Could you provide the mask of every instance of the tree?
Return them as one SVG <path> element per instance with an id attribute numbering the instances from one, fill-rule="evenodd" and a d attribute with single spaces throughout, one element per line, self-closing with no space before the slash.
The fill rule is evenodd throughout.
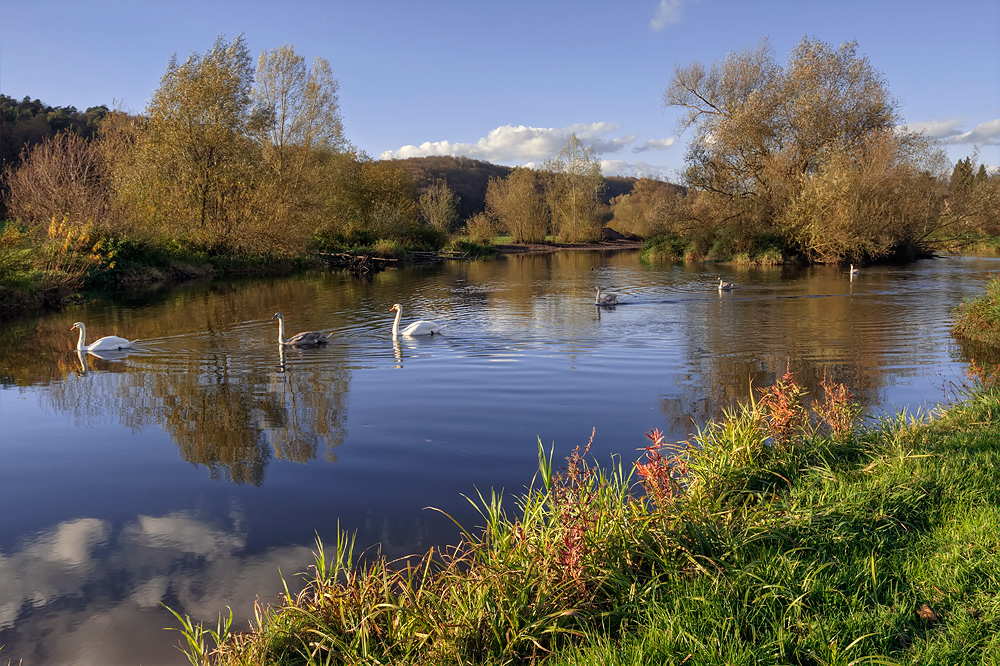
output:
<path id="1" fill-rule="evenodd" d="M 286 45 L 260 54 L 256 71 L 254 93 L 254 113 L 263 119 L 260 140 L 267 148 L 266 153 L 279 174 L 283 173 L 290 149 L 304 155 L 314 151 L 340 152 L 347 147 L 339 105 L 338 95 L 339 83 L 333 77 L 328 62 L 322 58 L 316 58 L 311 67 L 307 67 L 304 58 L 296 54 L 292 46 Z"/>
<path id="2" fill-rule="evenodd" d="M 683 198 L 679 189 L 668 183 L 646 178 L 637 180 L 631 193 L 620 195 L 611 202 L 613 216 L 611 224 L 620 233 L 649 237 L 669 232 L 678 232 L 682 230 L 682 221 L 684 217 L 681 213 Z"/>
<path id="3" fill-rule="evenodd" d="M 766 40 L 746 51 L 731 54 L 708 69 L 700 63 L 676 67 L 671 83 L 664 93 L 664 105 L 684 109 L 680 128 L 695 130 L 686 159 L 685 181 L 690 187 L 730 203 L 717 205 L 716 228 L 745 247 L 773 234 L 791 234 L 790 243 L 802 243 L 800 219 L 808 203 L 801 199 L 805 191 L 818 196 L 827 167 L 856 176 L 883 177 L 877 173 L 880 164 L 895 174 L 912 174 L 931 159 L 929 145 L 916 134 L 895 131 L 899 121 L 898 107 L 883 78 L 858 51 L 854 40 L 835 48 L 819 40 L 803 39 L 790 54 L 786 67 L 777 63 Z M 906 244 L 909 240 L 885 237 L 883 242 L 865 245 L 872 251 L 889 252 L 895 241 Z M 931 203 L 917 194 L 904 208 Z M 797 222 L 789 223 L 788 207 L 794 203 Z M 877 217 L 868 222 L 876 226 L 894 221 Z M 819 257 L 840 255 L 824 250 L 813 254 Z M 924 220 L 931 211 L 922 209 L 916 216 Z M 894 151 L 889 157 L 874 159 L 885 150 Z M 819 236 L 809 234 L 810 242 L 818 242 Z M 891 214 L 888 208 L 872 214 Z"/>
<path id="4" fill-rule="evenodd" d="M 417 227 L 417 214 L 413 183 L 405 169 L 393 161 L 373 160 L 363 153 L 344 152 L 325 155 L 320 168 L 321 179 L 319 185 L 322 195 L 317 212 L 318 219 L 322 221 L 314 236 L 320 248 L 333 248 L 347 240 L 360 239 L 367 245 L 379 238 L 403 240 Z"/>
<path id="5" fill-rule="evenodd" d="M 486 213 L 497 220 L 501 228 L 506 229 L 515 243 L 535 243 L 544 242 L 549 224 L 549 215 L 536 173 L 531 169 L 524 167 L 518 167 L 505 178 L 489 177 L 486 193 Z"/>
<path id="6" fill-rule="evenodd" d="M 964 160 L 960 160 L 956 163 L 951 175 L 949 183 L 949 191 L 953 194 L 958 194 L 972 187 L 974 180 L 972 162 L 970 157 L 966 157 Z"/>
<path id="7" fill-rule="evenodd" d="M 1000 175 L 989 176 L 984 164 L 980 163 L 977 170 L 978 150 L 971 156 L 957 162 L 952 172 L 948 187 L 942 222 L 951 232 L 953 236 L 973 242 L 978 235 L 996 236 L 1000 231 Z"/>
<path id="8" fill-rule="evenodd" d="M 244 37 L 226 43 L 221 36 L 204 55 L 193 53 L 182 65 L 172 56 L 160 84 L 146 110 L 148 120 L 137 146 L 141 160 L 156 177 L 149 185 L 157 209 L 148 211 L 162 227 L 179 227 L 176 234 L 206 248 L 225 247 L 231 250 L 261 252 L 269 240 L 261 237 L 267 234 L 253 200 L 254 189 L 260 178 L 260 150 L 251 137 L 259 133 L 261 118 L 252 114 L 252 95 L 253 70 Z"/>
<path id="9" fill-rule="evenodd" d="M 825 154 L 815 175 L 809 177 L 798 196 L 791 202 L 782 218 L 782 223 L 795 248 L 809 260 L 826 263 L 852 261 L 903 254 L 911 257 L 922 253 L 933 235 L 939 243 L 946 227 L 941 223 L 943 180 L 934 176 L 943 171 L 940 164 L 916 161 L 899 147 L 900 137 L 890 130 L 876 136 L 869 137 L 862 150 L 834 149 Z"/>
<path id="10" fill-rule="evenodd" d="M 418 208 L 423 219 L 429 226 L 445 233 L 450 233 L 457 219 L 456 204 L 456 197 L 445 181 L 439 179 L 418 197 Z"/>
<path id="11" fill-rule="evenodd" d="M 897 104 L 888 93 L 885 82 L 864 57 L 857 56 L 857 43 L 850 41 L 835 49 L 820 41 L 805 39 L 790 54 L 787 69 L 778 65 L 766 40 L 742 53 L 731 53 L 722 63 L 714 63 L 708 71 L 701 63 L 675 68 L 673 80 L 664 95 L 665 106 L 685 109 L 680 122 L 682 130 L 693 127 L 695 134 L 686 175 L 689 185 L 734 196 L 763 195 L 772 188 L 776 174 L 771 164 L 777 161 L 791 174 L 814 173 L 824 150 L 831 147 L 858 148 L 870 133 L 892 129 L 898 122 Z"/>
<path id="12" fill-rule="evenodd" d="M 562 240 L 569 242 L 587 242 L 599 239 L 601 222 L 601 206 L 600 195 L 603 185 L 603 178 L 599 162 L 593 148 L 585 148 L 574 133 L 566 144 L 554 158 L 546 162 L 543 167 L 554 174 L 547 190 L 547 200 L 552 216 L 553 234 L 558 234 Z"/>

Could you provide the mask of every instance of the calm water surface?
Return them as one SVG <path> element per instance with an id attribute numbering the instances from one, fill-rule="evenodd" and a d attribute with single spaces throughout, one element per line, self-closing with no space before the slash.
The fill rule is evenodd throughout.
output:
<path id="1" fill-rule="evenodd" d="M 949 398 L 964 369 L 965 354 L 949 334 L 952 308 L 978 290 L 1000 261 L 986 258 L 952 258 L 864 270 L 852 279 L 840 269 L 740 269 L 641 265 L 635 253 L 565 252 L 383 272 L 367 285 L 344 273 L 205 285 L 93 300 L 54 315 L 0 322 L 0 659 L 26 664 L 184 664 L 172 618 L 160 603 L 211 622 L 228 604 L 239 618 L 248 618 L 256 597 L 277 598 L 280 571 L 289 578 L 309 565 L 315 536 L 333 542 L 338 525 L 394 558 L 454 541 L 458 530 L 434 506 L 472 527 L 479 517 L 463 496 L 497 487 L 515 495 L 532 481 L 539 439 L 561 458 L 595 434 L 592 452 L 600 463 L 637 460 L 648 429 L 661 428 L 675 441 L 790 368 L 810 389 L 826 374 L 849 385 L 870 412 L 925 408 Z M 143 339 L 131 352 L 107 358 L 77 354 L 71 324 L 84 320 L 91 339 L 110 334 Z M 332 343 L 323 348 L 279 350 L 272 314 L 280 309 L 291 332 L 320 329 L 332 332 Z M 392 340 L 389 307 L 403 304 L 403 323 L 426 317 L 448 325 L 444 337 Z M 595 283 L 618 292 L 623 305 L 599 309 L 593 305 Z M 718 294 L 719 276 L 739 283 L 734 292 Z"/>

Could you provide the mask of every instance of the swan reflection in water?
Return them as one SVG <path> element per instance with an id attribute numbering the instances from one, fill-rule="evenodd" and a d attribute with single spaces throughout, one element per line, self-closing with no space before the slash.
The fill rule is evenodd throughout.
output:
<path id="1" fill-rule="evenodd" d="M 78 349 L 76 351 L 79 363 L 81 368 L 79 374 L 86 375 L 90 370 L 87 359 L 88 355 L 92 355 L 98 359 L 106 361 L 111 361 L 122 360 L 128 357 L 128 350 L 119 350 L 115 349 L 111 350 L 94 351 L 94 350 L 85 351 Z"/>
<path id="2" fill-rule="evenodd" d="M 392 340 L 394 357 L 395 357 L 396 363 L 394 367 L 398 369 L 403 367 L 402 364 L 403 359 L 402 355 L 402 351 L 401 347 L 400 342 L 397 336 L 393 336 Z"/>

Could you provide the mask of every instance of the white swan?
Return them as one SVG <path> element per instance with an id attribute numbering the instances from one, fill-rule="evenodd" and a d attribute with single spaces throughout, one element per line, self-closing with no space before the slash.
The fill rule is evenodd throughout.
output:
<path id="1" fill-rule="evenodd" d="M 400 332 L 399 328 L 401 316 L 401 304 L 395 304 L 390 308 L 390 312 L 395 311 L 396 315 L 393 324 L 392 333 L 394 337 L 401 333 L 404 336 L 429 335 L 440 334 L 444 326 L 432 321 L 424 320 L 417 321 L 410 324 Z"/>
<path id="2" fill-rule="evenodd" d="M 278 312 L 272 316 L 272 320 L 277 318 L 279 322 L 279 328 L 278 339 L 279 345 L 292 346 L 302 346 L 324 344 L 328 342 L 329 336 L 318 331 L 301 332 L 287 339 L 284 336 L 284 319 L 282 313 Z"/>
<path id="3" fill-rule="evenodd" d="M 850 266 L 849 274 L 853 276 L 853 275 L 857 275 L 859 273 L 859 269 L 855 268 L 855 267 L 852 263 Z"/>
<path id="4" fill-rule="evenodd" d="M 85 341 L 86 333 L 86 325 L 82 322 L 77 322 L 72 325 L 70 330 L 79 329 L 80 333 L 76 349 L 80 351 L 86 351 L 90 352 L 102 350 L 120 350 L 129 348 L 138 340 L 129 341 L 128 339 L 117 336 L 108 336 L 100 338 L 88 346 Z"/>
<path id="5" fill-rule="evenodd" d="M 726 291 L 730 291 L 736 287 L 735 283 L 729 282 L 724 282 L 722 278 L 719 278 L 719 282 L 718 289 L 721 292 Z"/>
<path id="6" fill-rule="evenodd" d="M 617 304 L 618 294 L 612 293 L 606 293 L 602 298 L 600 285 L 595 287 L 596 292 L 595 303 L 597 305 L 613 305 Z"/>

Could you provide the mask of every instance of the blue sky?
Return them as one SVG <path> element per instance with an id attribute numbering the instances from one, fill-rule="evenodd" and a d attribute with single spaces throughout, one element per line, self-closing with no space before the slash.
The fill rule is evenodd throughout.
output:
<path id="1" fill-rule="evenodd" d="M 352 0 L 262 2 L 257 0 L 90 0 L 86 2 L 0 0 L 0 92 L 16 98 L 29 96 L 54 106 L 116 106 L 140 113 L 157 87 L 170 56 L 206 51 L 220 34 L 231 40 L 243 33 L 253 55 L 289 43 L 305 58 L 325 57 L 340 84 L 340 103 L 348 141 L 373 157 L 437 154 L 463 155 L 507 165 L 540 163 L 556 154 L 573 132 L 598 152 L 605 175 L 646 175 L 676 180 L 691 133 L 677 133 L 678 110 L 664 108 L 661 98 L 676 64 L 711 63 L 768 37 L 780 62 L 804 36 L 837 45 L 855 38 L 859 51 L 884 75 L 908 125 L 943 141 L 953 161 L 970 155 L 978 145 L 981 162 L 1000 164 L 1000 3 L 995 0 L 756 0 L 610 0 L 606 1 Z"/>

